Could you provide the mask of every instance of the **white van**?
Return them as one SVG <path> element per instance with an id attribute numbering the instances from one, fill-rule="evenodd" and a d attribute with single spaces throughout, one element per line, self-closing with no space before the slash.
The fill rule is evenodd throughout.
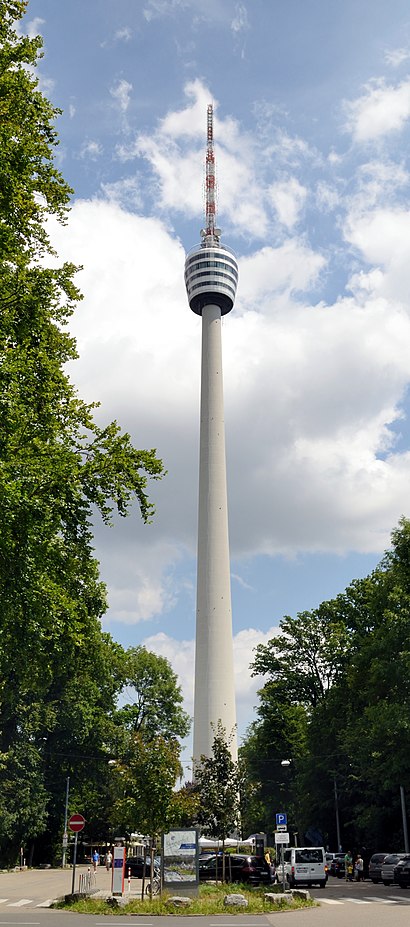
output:
<path id="1" fill-rule="evenodd" d="M 327 881 L 327 872 L 325 852 L 324 847 L 293 847 L 284 849 L 284 859 L 285 877 L 291 888 L 304 884 L 310 886 L 314 884 L 324 888 Z M 277 868 L 278 875 L 280 881 L 282 865 L 279 862 Z"/>

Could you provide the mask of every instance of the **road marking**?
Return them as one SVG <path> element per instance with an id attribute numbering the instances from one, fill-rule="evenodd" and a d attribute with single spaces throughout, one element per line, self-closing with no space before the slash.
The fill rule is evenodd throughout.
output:
<path id="1" fill-rule="evenodd" d="M 37 907 L 43 908 L 42 907 L 46 908 L 50 907 L 53 903 L 54 899 L 48 899 L 42 902 L 43 903 L 36 904 L 36 908 Z"/>
<path id="2" fill-rule="evenodd" d="M 7 907 L 8 906 L 12 906 L 19 907 L 24 905 L 33 903 L 33 899 L 27 899 L 23 898 L 16 902 L 12 903 L 8 903 Z"/>
<path id="3" fill-rule="evenodd" d="M 341 905 L 344 903 L 341 901 L 331 899 L 327 899 L 321 898 L 319 903 L 323 903 L 332 905 Z"/>
<path id="4" fill-rule="evenodd" d="M 400 896 L 389 896 L 390 898 L 395 900 L 398 901 L 402 902 L 404 901 L 407 905 L 409 902 L 410 896 L 402 895 Z"/>
<path id="5" fill-rule="evenodd" d="M 377 896 L 365 896 L 368 901 L 384 904 L 395 904 L 396 902 L 392 898 L 384 899 Z"/>
<path id="6" fill-rule="evenodd" d="M 359 899 L 356 899 L 348 897 L 345 897 L 341 900 L 344 902 L 348 902 L 356 904 L 371 904 L 372 902 Z"/>

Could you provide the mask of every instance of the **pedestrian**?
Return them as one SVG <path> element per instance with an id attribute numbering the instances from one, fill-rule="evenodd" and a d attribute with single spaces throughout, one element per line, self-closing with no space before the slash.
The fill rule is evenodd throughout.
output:
<path id="1" fill-rule="evenodd" d="M 111 868 L 112 860 L 112 854 L 109 848 L 105 856 L 105 863 L 107 871 Z"/>
<path id="2" fill-rule="evenodd" d="M 344 859 L 345 865 L 345 880 L 351 882 L 353 877 L 353 858 L 351 852 L 348 850 L 345 855 Z"/>
<path id="3" fill-rule="evenodd" d="M 355 865 L 355 874 L 356 880 L 360 882 L 361 881 L 363 880 L 363 875 L 364 865 L 363 860 L 360 854 L 361 853 L 359 853 L 356 858 Z"/>
<path id="4" fill-rule="evenodd" d="M 93 854 L 92 859 L 94 871 L 96 871 L 98 864 L 99 866 L 100 859 L 100 855 L 96 849 Z"/>
<path id="5" fill-rule="evenodd" d="M 275 867 L 272 862 L 269 849 L 267 849 L 264 857 L 265 861 L 269 874 L 269 881 L 274 883 L 276 875 L 276 871 Z"/>

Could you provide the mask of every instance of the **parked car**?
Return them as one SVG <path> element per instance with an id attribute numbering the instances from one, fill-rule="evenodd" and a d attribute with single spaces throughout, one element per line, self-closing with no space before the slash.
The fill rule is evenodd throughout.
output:
<path id="1" fill-rule="evenodd" d="M 389 854 L 387 853 L 374 853 L 371 857 L 369 861 L 368 869 L 369 879 L 375 884 L 381 881 L 381 871 L 382 865 L 384 861 Z"/>
<path id="2" fill-rule="evenodd" d="M 326 852 L 326 863 L 328 867 L 329 874 L 336 877 L 336 870 L 339 862 L 344 862 L 344 856 L 345 856 L 344 852 L 340 852 L 332 853 Z"/>
<path id="3" fill-rule="evenodd" d="M 143 879 L 144 869 L 144 857 L 138 856 L 131 856 L 126 859 L 125 870 L 125 874 L 127 877 L 129 869 L 131 877 Z M 145 877 L 149 877 L 151 869 L 150 860 L 149 855 L 145 862 Z M 154 862 L 154 868 L 156 868 L 155 860 Z"/>
<path id="4" fill-rule="evenodd" d="M 394 871 L 399 861 L 405 857 L 406 853 L 398 853 L 394 854 L 391 854 L 386 857 L 382 864 L 381 871 L 381 877 L 383 884 L 387 886 L 391 885 L 394 881 Z"/>
<path id="5" fill-rule="evenodd" d="M 394 876 L 393 881 L 397 884 L 402 888 L 410 888 L 410 854 L 406 854 L 397 864 L 394 870 Z"/>
<path id="6" fill-rule="evenodd" d="M 345 878 L 345 854 L 343 853 L 342 855 L 335 858 L 333 862 L 333 873 L 336 877 L 341 878 Z"/>
<path id="7" fill-rule="evenodd" d="M 244 854 L 226 854 L 225 859 L 225 881 L 236 882 L 245 882 L 257 885 L 261 883 L 268 884 L 275 880 L 275 873 L 274 868 L 268 865 L 263 857 L 243 855 Z M 199 859 L 199 877 L 200 881 L 222 879 L 222 855 L 216 855 L 204 860 Z"/>

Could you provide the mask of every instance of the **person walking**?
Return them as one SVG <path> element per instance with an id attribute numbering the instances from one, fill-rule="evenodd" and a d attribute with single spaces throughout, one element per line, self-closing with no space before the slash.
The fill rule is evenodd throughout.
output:
<path id="1" fill-rule="evenodd" d="M 105 856 L 105 863 L 107 871 L 109 871 L 111 867 L 112 863 L 112 854 L 109 848 Z"/>
<path id="2" fill-rule="evenodd" d="M 363 860 L 360 853 L 359 853 L 356 858 L 355 865 L 355 875 L 356 879 L 358 882 L 363 881 L 363 875 L 364 865 Z"/>
<path id="3" fill-rule="evenodd" d="M 96 849 L 92 855 L 92 859 L 94 871 L 96 871 L 98 864 L 99 866 L 100 859 L 100 855 Z"/>

